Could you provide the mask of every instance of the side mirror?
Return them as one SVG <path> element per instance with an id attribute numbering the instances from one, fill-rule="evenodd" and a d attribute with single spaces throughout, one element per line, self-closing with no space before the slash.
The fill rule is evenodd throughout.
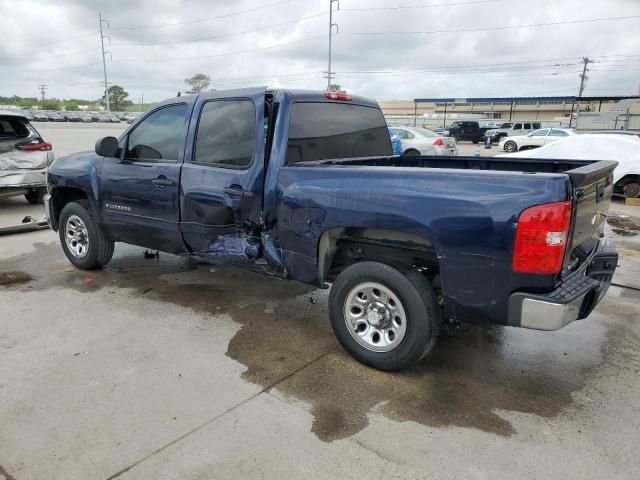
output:
<path id="1" fill-rule="evenodd" d="M 119 147 L 117 138 L 111 136 L 107 136 L 97 140 L 95 146 L 95 151 L 97 155 L 105 157 L 112 157 L 116 156 Z"/>

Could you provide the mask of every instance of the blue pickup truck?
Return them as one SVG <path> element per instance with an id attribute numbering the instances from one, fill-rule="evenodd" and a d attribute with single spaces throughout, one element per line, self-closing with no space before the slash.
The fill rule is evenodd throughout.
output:
<path id="1" fill-rule="evenodd" d="M 390 371 L 405 368 L 425 357 L 434 344 L 444 321 L 460 321 L 552 330 L 587 316 L 606 293 L 617 264 L 617 254 L 602 232 L 612 193 L 612 174 L 617 162 L 507 158 L 393 156 L 386 122 L 375 101 L 343 93 L 254 89 L 209 92 L 167 100 L 144 113 L 119 138 L 105 137 L 96 142 L 95 152 L 78 153 L 57 159 L 48 170 L 48 192 L 44 202 L 51 228 L 59 232 L 61 245 L 70 262 L 81 269 L 99 268 L 109 262 L 118 241 L 220 264 L 231 265 L 330 289 L 330 321 L 337 337 L 348 353 L 367 365 Z"/>

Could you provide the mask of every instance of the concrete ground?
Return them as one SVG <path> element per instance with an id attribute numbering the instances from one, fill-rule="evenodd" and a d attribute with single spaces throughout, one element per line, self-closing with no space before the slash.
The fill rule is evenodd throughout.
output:
<path id="1" fill-rule="evenodd" d="M 390 375 L 357 364 L 336 344 L 327 319 L 327 292 L 232 269 L 220 269 L 161 253 L 158 259 L 145 259 L 141 248 L 118 244 L 113 261 L 102 271 L 75 270 L 65 259 L 55 233 L 48 230 L 0 238 L 0 480 L 93 479 L 359 478 L 456 479 L 528 478 L 637 479 L 640 465 L 637 449 L 640 438 L 640 208 L 613 204 L 608 232 L 614 238 L 621 256 L 614 284 L 605 300 L 589 318 L 552 333 L 500 327 L 468 327 L 440 338 L 432 354 L 413 369 Z M 21 216 L 27 202 L 17 198 L 0 206 L 3 216 Z"/>

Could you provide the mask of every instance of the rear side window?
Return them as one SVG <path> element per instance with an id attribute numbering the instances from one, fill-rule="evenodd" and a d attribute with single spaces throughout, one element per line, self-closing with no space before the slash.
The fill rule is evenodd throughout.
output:
<path id="1" fill-rule="evenodd" d="M 513 128 L 514 130 L 518 129 L 522 129 L 522 125 L 523 124 L 518 123 L 514 124 Z"/>
<path id="2" fill-rule="evenodd" d="M 29 128 L 26 126 L 25 121 L 19 118 L 13 117 L 0 117 L 0 138 L 27 138 L 30 134 Z"/>
<path id="3" fill-rule="evenodd" d="M 186 132 L 185 117 L 187 106 L 183 104 L 164 107 L 152 113 L 139 123 L 129 136 L 124 159 L 135 161 L 146 161 L 177 162 L 180 150 L 183 146 L 184 136 Z"/>
<path id="4" fill-rule="evenodd" d="M 247 168 L 252 161 L 256 137 L 256 114 L 254 102 L 248 100 L 219 100 L 207 102 L 203 107 L 198 126 L 193 163 L 230 168 Z M 265 130 L 267 125 L 265 121 Z"/>
<path id="5" fill-rule="evenodd" d="M 287 163 L 293 163 L 332 159 L 342 159 L 373 156 L 392 156 L 392 148 L 386 123 L 380 109 L 344 103 L 294 103 L 291 110 L 287 156 Z"/>

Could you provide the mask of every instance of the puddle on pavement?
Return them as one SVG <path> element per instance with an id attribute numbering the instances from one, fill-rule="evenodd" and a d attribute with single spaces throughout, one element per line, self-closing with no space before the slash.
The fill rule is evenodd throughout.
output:
<path id="1" fill-rule="evenodd" d="M 610 214 L 607 218 L 607 223 L 612 227 L 612 231 L 616 234 L 622 236 L 635 236 L 640 234 L 640 227 L 631 217 L 624 215 L 616 215 Z"/>
<path id="2" fill-rule="evenodd" d="M 498 410 L 517 411 L 547 417 L 555 416 L 572 403 L 572 393 L 583 386 L 588 371 L 601 363 L 608 336 L 607 328 L 597 319 L 580 322 L 557 332 L 542 332 L 500 327 L 473 327 L 439 339 L 432 353 L 420 364 L 403 372 L 388 374 L 368 368 L 351 359 L 337 343 L 329 326 L 327 308 L 327 293 L 295 282 L 287 282 L 237 270 L 218 268 L 211 274 L 209 265 L 198 265 L 187 259 L 160 254 L 160 259 L 144 259 L 140 248 L 117 249 L 113 262 L 105 270 L 88 272 L 70 268 L 58 245 L 38 246 L 37 252 L 3 262 L 10 267 L 39 274 L 29 291 L 66 286 L 81 292 L 115 293 L 117 289 L 128 288 L 131 295 L 164 301 L 211 314 L 228 313 L 241 327 L 228 345 L 227 355 L 246 366 L 243 378 L 264 388 L 275 386 L 276 394 L 307 402 L 313 417 L 312 431 L 323 441 L 332 441 L 352 436 L 366 427 L 371 413 L 382 414 L 398 422 L 409 421 L 432 427 L 455 426 L 479 429 L 501 435 L 513 435 L 514 427 L 498 414 Z M 14 290 L 25 288 L 16 284 Z"/>
<path id="3" fill-rule="evenodd" d="M 10 286 L 29 282 L 33 280 L 32 276 L 22 271 L 10 271 L 6 272 L 0 272 L 0 286 Z"/>

